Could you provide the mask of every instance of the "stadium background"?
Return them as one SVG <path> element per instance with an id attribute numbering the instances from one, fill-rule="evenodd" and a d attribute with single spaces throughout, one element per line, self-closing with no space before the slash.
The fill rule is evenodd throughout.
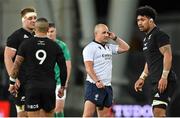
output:
<path id="1" fill-rule="evenodd" d="M 65 116 L 81 116 L 83 109 L 83 98 L 84 88 L 85 72 L 82 57 L 82 50 L 85 45 L 93 39 L 93 28 L 96 23 L 104 23 L 108 25 L 111 30 L 127 41 L 130 45 L 131 49 L 128 53 L 117 56 L 113 59 L 113 77 L 112 81 L 114 92 L 114 101 L 115 105 L 129 105 L 130 111 L 129 111 L 129 116 L 133 116 L 133 111 L 136 105 L 148 105 L 150 101 L 148 93 L 150 86 L 146 82 L 144 90 L 142 93 L 135 93 L 133 86 L 136 79 L 137 79 L 143 68 L 144 61 L 141 48 L 142 44 L 141 39 L 143 35 L 138 31 L 136 23 L 135 12 L 136 8 L 143 5 L 149 5 L 155 8 L 158 13 L 157 23 L 162 29 L 170 35 L 173 47 L 173 66 L 178 76 L 180 77 L 180 39 L 180 8 L 178 5 L 177 1 L 151 0 L 0 0 L 0 71 L 0 116 L 2 116 L 2 110 L 6 108 L 2 106 L 6 100 L 6 107 L 10 102 L 10 116 L 14 116 L 16 115 L 12 99 L 9 95 L 7 90 L 8 88 L 8 77 L 4 66 L 3 55 L 5 43 L 7 38 L 10 34 L 21 26 L 21 22 L 19 12 L 23 7 L 32 6 L 36 8 L 38 13 L 38 17 L 46 17 L 51 22 L 55 22 L 58 30 L 58 35 L 62 37 L 69 47 L 72 55 L 72 73 L 65 106 Z M 180 116 L 177 109 L 180 109 L 180 100 L 175 100 L 180 98 L 180 87 L 177 90 L 177 95 L 175 99 L 170 107 L 169 114 L 173 116 Z M 119 112 L 123 113 L 123 110 Z"/>

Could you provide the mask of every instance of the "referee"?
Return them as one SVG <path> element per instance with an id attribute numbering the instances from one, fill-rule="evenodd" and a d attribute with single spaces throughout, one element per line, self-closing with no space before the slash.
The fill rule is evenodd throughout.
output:
<path id="1" fill-rule="evenodd" d="M 84 62 L 87 74 L 87 76 L 85 86 L 85 100 L 83 117 L 93 117 L 94 113 L 97 108 L 98 117 L 111 117 L 110 110 L 111 112 L 112 101 L 113 99 L 111 83 L 112 73 L 112 55 L 118 54 L 129 51 L 129 45 L 124 41 L 120 38 L 115 35 L 114 33 L 109 31 L 108 27 L 104 24 L 98 24 L 95 26 L 94 33 L 95 39 L 84 48 L 83 53 Z M 116 43 L 116 44 L 117 45 L 108 43 L 111 39 Z"/>

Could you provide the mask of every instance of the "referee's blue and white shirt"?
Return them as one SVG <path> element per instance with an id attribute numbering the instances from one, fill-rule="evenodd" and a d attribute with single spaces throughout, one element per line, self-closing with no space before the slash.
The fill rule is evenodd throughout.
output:
<path id="1" fill-rule="evenodd" d="M 93 61 L 93 67 L 96 74 L 99 80 L 101 80 L 105 86 L 109 86 L 111 85 L 112 71 L 112 55 L 114 54 L 118 54 L 118 45 L 108 44 L 103 45 L 95 41 L 93 41 L 86 46 L 83 51 L 83 57 L 84 61 Z M 86 80 L 92 83 L 96 83 L 90 77 L 87 73 L 87 77 Z"/>

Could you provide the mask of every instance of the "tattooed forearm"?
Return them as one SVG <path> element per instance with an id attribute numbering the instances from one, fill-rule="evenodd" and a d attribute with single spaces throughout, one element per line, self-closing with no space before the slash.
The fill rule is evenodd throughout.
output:
<path id="1" fill-rule="evenodd" d="M 165 71 L 169 71 L 171 67 L 172 63 L 172 54 L 171 47 L 168 43 L 168 45 L 162 46 L 160 49 L 160 51 L 163 56 L 163 70 Z"/>
<path id="2" fill-rule="evenodd" d="M 17 55 L 14 63 L 12 69 L 10 76 L 13 78 L 17 78 L 19 71 L 19 69 L 24 59 L 23 57 Z"/>

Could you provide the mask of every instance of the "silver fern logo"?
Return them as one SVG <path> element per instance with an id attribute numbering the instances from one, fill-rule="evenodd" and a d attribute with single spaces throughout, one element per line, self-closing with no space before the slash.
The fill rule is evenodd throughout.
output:
<path id="1" fill-rule="evenodd" d="M 95 100 L 97 101 L 99 97 L 99 94 L 95 94 Z"/>

